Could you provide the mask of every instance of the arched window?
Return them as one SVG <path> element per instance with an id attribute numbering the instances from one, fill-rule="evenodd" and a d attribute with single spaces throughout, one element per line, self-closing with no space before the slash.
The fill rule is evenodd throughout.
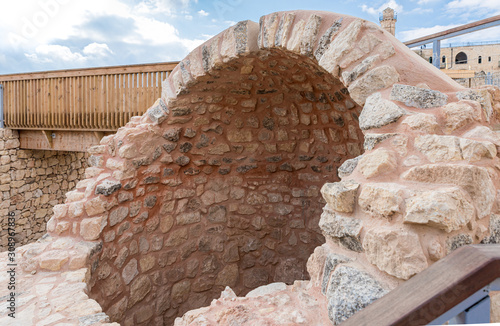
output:
<path id="1" fill-rule="evenodd" d="M 481 64 L 482 62 L 482 58 L 480 55 L 478 58 L 478 64 Z"/>
<path id="2" fill-rule="evenodd" d="M 432 57 L 429 57 L 429 63 L 433 64 L 431 63 L 433 63 Z"/>
<path id="3" fill-rule="evenodd" d="M 442 63 L 446 63 L 446 56 L 442 56 Z"/>
<path id="4" fill-rule="evenodd" d="M 455 60 L 455 64 L 467 64 L 467 55 L 463 52 L 459 52 L 456 56 Z"/>
<path id="5" fill-rule="evenodd" d="M 491 62 L 492 58 L 491 60 L 491 56 L 488 57 L 488 62 Z"/>

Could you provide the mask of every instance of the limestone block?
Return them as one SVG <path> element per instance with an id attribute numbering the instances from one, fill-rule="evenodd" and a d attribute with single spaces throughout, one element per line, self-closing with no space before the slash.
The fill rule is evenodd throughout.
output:
<path id="1" fill-rule="evenodd" d="M 438 91 L 406 85 L 397 84 L 392 87 L 390 98 L 392 100 L 399 101 L 405 103 L 405 105 L 422 109 L 426 109 L 443 106 L 447 104 L 448 96 Z"/>
<path id="2" fill-rule="evenodd" d="M 381 93 L 375 93 L 367 98 L 363 109 L 359 117 L 359 125 L 362 130 L 365 130 L 375 128 L 379 128 L 389 124 L 395 122 L 404 115 L 406 111 L 402 109 L 395 104 L 389 101 L 382 99 Z"/>
<path id="3" fill-rule="evenodd" d="M 435 116 L 431 114 L 421 113 L 410 115 L 403 120 L 402 124 L 406 125 L 411 129 L 415 131 L 419 131 L 428 134 L 434 134 L 439 132 L 439 125 Z"/>
<path id="4" fill-rule="evenodd" d="M 299 50 L 300 54 L 305 55 L 311 57 L 313 56 L 313 49 L 316 44 L 318 34 L 321 24 L 322 20 L 321 16 L 315 15 L 317 14 L 312 14 L 309 18 L 306 24 L 300 40 Z"/>
<path id="5" fill-rule="evenodd" d="M 457 161 L 462 159 L 462 155 L 460 147 L 460 138 L 452 136 L 424 135 L 415 138 L 414 144 L 416 149 L 425 154 L 428 159 L 433 163 L 438 162 L 442 162 Z"/>
<path id="6" fill-rule="evenodd" d="M 325 236 L 335 239 L 339 239 L 340 243 L 346 248 L 357 252 L 362 251 L 361 244 L 359 238 L 362 227 L 362 223 L 361 220 L 355 218 L 343 216 L 331 210 L 326 206 L 321 216 L 319 226 Z"/>
<path id="7" fill-rule="evenodd" d="M 261 286 L 247 293 L 245 297 L 250 298 L 262 296 L 267 295 L 272 295 L 278 292 L 283 291 L 287 289 L 287 285 L 285 283 L 281 282 L 277 282 L 262 286 Z"/>
<path id="8" fill-rule="evenodd" d="M 101 194 L 105 196 L 108 196 L 117 191 L 122 187 L 121 183 L 119 181 L 115 181 L 107 179 L 98 184 L 95 190 L 95 194 L 97 195 Z"/>
<path id="9" fill-rule="evenodd" d="M 356 43 L 357 36 L 359 35 L 363 22 L 361 19 L 357 19 L 352 22 L 343 30 L 337 35 L 334 42 L 328 47 L 319 61 L 319 65 L 332 74 L 336 77 L 338 77 L 339 71 L 338 67 L 340 62 L 354 47 Z"/>
<path id="10" fill-rule="evenodd" d="M 379 55 L 374 55 L 376 56 L 371 56 L 365 59 L 351 71 L 347 73 L 347 71 L 342 73 L 342 79 L 344 83 L 345 86 L 348 86 L 353 82 L 360 76 L 373 67 L 376 61 L 379 60 Z"/>
<path id="11" fill-rule="evenodd" d="M 105 206 L 105 202 L 100 199 L 101 198 L 96 197 L 91 200 L 85 201 L 84 207 L 86 212 L 89 217 L 100 214 L 104 213 L 106 210 Z"/>
<path id="12" fill-rule="evenodd" d="M 491 103 L 492 101 L 491 96 L 487 89 L 482 89 L 476 90 L 468 89 L 468 90 L 457 92 L 457 98 L 460 100 L 468 100 L 477 101 L 481 106 L 484 114 L 486 118 L 487 122 L 489 122 L 493 113 L 493 109 Z"/>
<path id="13" fill-rule="evenodd" d="M 278 27 L 279 22 L 279 18 L 277 13 L 270 14 L 272 15 L 265 16 L 261 18 L 261 22 L 262 28 L 261 33 L 259 36 L 262 43 L 259 42 L 259 46 L 262 48 L 268 48 L 272 47 L 275 43 L 275 38 Z"/>
<path id="14" fill-rule="evenodd" d="M 68 251 L 64 250 L 53 250 L 51 251 L 47 251 L 43 253 L 39 256 L 39 266 L 44 269 L 47 269 L 52 271 L 56 271 L 60 270 L 63 265 L 69 260 L 69 256 Z"/>
<path id="15" fill-rule="evenodd" d="M 329 46 L 332 41 L 338 33 L 340 28 L 342 24 L 342 18 L 340 18 L 333 23 L 321 37 L 318 43 L 318 46 L 314 54 L 315 57 L 318 62 L 322 59 L 321 58 Z"/>
<path id="16" fill-rule="evenodd" d="M 400 205 L 403 203 L 403 193 L 401 187 L 396 184 L 386 183 L 378 183 L 376 184 L 364 184 L 358 199 L 358 203 L 363 211 L 376 217 L 383 218 L 389 218 L 397 213 L 401 213 Z"/>
<path id="17" fill-rule="evenodd" d="M 446 120 L 446 132 L 450 133 L 464 126 L 480 119 L 480 113 L 476 112 L 474 108 L 468 104 L 464 102 L 453 102 L 455 103 L 450 103 L 443 108 Z"/>
<path id="18" fill-rule="evenodd" d="M 80 224 L 80 234 L 83 239 L 90 241 L 98 239 L 102 231 L 107 224 L 107 220 L 105 216 L 83 219 Z"/>
<path id="19" fill-rule="evenodd" d="M 397 165 L 397 160 L 393 152 L 386 149 L 378 149 L 368 154 L 364 154 L 358 163 L 358 168 L 361 173 L 367 178 L 371 178 L 390 173 L 396 169 Z"/>
<path id="20" fill-rule="evenodd" d="M 495 145 L 488 141 L 478 141 L 462 138 L 460 138 L 460 145 L 462 152 L 463 159 L 472 162 L 481 160 L 483 157 L 491 159 L 496 157 L 497 153 L 497 149 Z"/>
<path id="21" fill-rule="evenodd" d="M 473 243 L 472 237 L 468 234 L 458 234 L 458 235 L 448 238 L 446 242 L 447 250 L 448 254 L 457 249 L 463 246 L 468 245 Z"/>
<path id="22" fill-rule="evenodd" d="M 150 279 L 145 275 L 141 275 L 131 283 L 130 288 L 130 295 L 129 299 L 128 308 L 130 308 L 145 298 L 147 294 L 151 291 L 152 285 Z"/>
<path id="23" fill-rule="evenodd" d="M 368 261 L 387 273 L 398 278 L 406 280 L 425 269 L 428 265 L 426 258 L 421 247 L 418 235 L 412 232 L 401 229 L 393 229 L 385 227 L 378 227 L 372 229 L 367 232 L 363 240 L 363 246 Z"/>
<path id="24" fill-rule="evenodd" d="M 282 17 L 281 18 L 275 37 L 274 45 L 277 47 L 281 47 L 287 44 L 289 37 L 289 31 L 290 27 L 293 23 L 295 18 L 295 14 L 291 13 L 284 13 Z"/>
<path id="25" fill-rule="evenodd" d="M 475 128 L 462 135 L 462 137 L 467 138 L 469 138 L 479 140 L 485 140 L 491 142 L 497 146 L 497 147 L 500 146 L 500 134 L 494 131 L 488 127 L 486 126 L 479 126 Z"/>
<path id="26" fill-rule="evenodd" d="M 475 218 L 475 209 L 473 205 L 469 203 L 462 190 L 457 187 L 447 187 L 439 190 L 422 192 L 413 197 L 406 200 L 406 213 L 404 217 L 404 222 L 408 223 L 423 224 L 438 228 L 449 232 L 461 229 L 468 223 Z"/>
<path id="27" fill-rule="evenodd" d="M 399 81 L 399 74 L 393 66 L 383 65 L 370 70 L 351 84 L 348 89 L 352 99 L 359 105 L 364 105 L 368 97 L 375 92 L 389 87 L 390 86 Z"/>
<path id="28" fill-rule="evenodd" d="M 350 266 L 346 266 L 342 265 L 337 268 L 332 275 L 328 289 L 327 295 L 327 302 L 328 316 L 333 324 L 337 325 L 344 321 L 357 312 L 383 296 L 388 292 L 380 283 L 367 273 Z"/>
<path id="29" fill-rule="evenodd" d="M 168 108 L 163 100 L 160 98 L 154 103 L 152 107 L 148 109 L 146 113 L 154 124 L 161 124 L 162 122 L 168 118 L 168 114 L 169 112 Z"/>
<path id="30" fill-rule="evenodd" d="M 330 208 L 336 211 L 349 213 L 353 211 L 354 208 L 357 191 L 359 187 L 359 184 L 352 180 L 348 181 L 344 181 L 333 183 L 325 183 L 321 189 L 321 193 L 323 197 L 328 204 Z"/>
<path id="31" fill-rule="evenodd" d="M 338 255 L 330 252 L 326 257 L 323 264 L 321 284 L 320 283 L 322 293 L 326 295 L 328 288 L 330 284 L 330 277 L 332 273 L 340 264 L 345 263 L 350 261 L 350 259 L 344 256 Z"/>
<path id="32" fill-rule="evenodd" d="M 412 168 L 402 175 L 403 179 L 413 181 L 440 184 L 453 184 L 461 187 L 469 193 L 477 210 L 478 217 L 483 218 L 490 215 L 491 211 L 496 195 L 495 187 L 487 169 L 482 167 L 467 165 L 458 165 L 448 164 L 434 165 L 429 165 L 417 166 Z"/>
<path id="33" fill-rule="evenodd" d="M 359 161 L 362 157 L 362 155 L 361 155 L 352 159 L 346 160 L 338 169 L 338 174 L 340 178 L 343 178 L 347 176 L 351 175 L 355 168 L 356 168 Z"/>
<path id="34" fill-rule="evenodd" d="M 500 244 L 500 215 L 496 214 L 491 214 L 490 218 L 489 229 L 489 236 L 488 236 L 481 241 L 481 243 L 490 244 Z"/>

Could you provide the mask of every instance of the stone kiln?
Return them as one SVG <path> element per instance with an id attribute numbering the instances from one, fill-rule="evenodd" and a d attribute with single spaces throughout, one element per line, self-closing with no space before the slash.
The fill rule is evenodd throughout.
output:
<path id="1" fill-rule="evenodd" d="M 490 127 L 496 124 L 500 95 L 499 89 L 465 90 L 432 67 L 378 26 L 353 17 L 321 12 L 299 11 L 275 13 L 261 18 L 260 24 L 248 21 L 238 23 L 196 49 L 176 67 L 163 86 L 164 94 L 151 109 L 90 150 L 88 178 L 67 194 L 66 204 L 56 206 L 44 240 L 18 249 L 23 291 L 19 299 L 19 316 L 29 323 L 103 324 L 112 320 L 124 325 L 170 324 L 185 311 L 207 305 L 223 291 L 222 296 L 208 307 L 188 312 L 175 325 L 312 324 L 338 323 L 461 245 L 497 241 L 498 136 Z M 229 286 L 240 295 L 270 282 L 282 282 L 253 290 L 244 298 L 237 298 Z"/>

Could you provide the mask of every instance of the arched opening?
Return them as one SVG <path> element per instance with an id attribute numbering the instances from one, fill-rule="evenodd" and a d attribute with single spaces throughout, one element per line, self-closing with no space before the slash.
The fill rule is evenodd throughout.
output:
<path id="1" fill-rule="evenodd" d="M 460 52 L 456 55 L 455 60 L 455 64 L 467 64 L 467 56 L 464 52 Z"/>
<path id="2" fill-rule="evenodd" d="M 446 63 L 446 56 L 443 55 L 442 58 L 442 63 Z"/>
<path id="3" fill-rule="evenodd" d="M 433 64 L 431 63 L 433 63 L 433 58 L 431 57 L 433 56 L 429 57 L 429 63 Z"/>
<path id="4" fill-rule="evenodd" d="M 478 64 L 481 64 L 482 62 L 482 58 L 480 55 L 478 58 Z"/>
<path id="5" fill-rule="evenodd" d="M 154 161 L 137 160 L 131 163 L 138 165 L 137 178 L 123 186 L 117 194 L 120 205 L 110 211 L 110 223 L 103 231 L 103 250 L 94 266 L 91 295 L 112 319 L 125 325 L 172 324 L 174 319 L 189 310 L 206 305 L 228 285 L 240 296 L 259 286 L 278 281 L 290 284 L 295 280 L 308 278 L 305 265 L 312 251 L 324 241 L 318 223 L 324 203 L 319 191 L 324 182 L 338 180 L 337 169 L 345 160 L 360 155 L 363 150 L 363 136 L 357 122 L 362 108 L 352 100 L 346 87 L 310 59 L 282 50 L 274 49 L 240 57 L 219 66 L 208 74 L 197 79 L 170 107 L 170 117 L 160 128 L 136 133 L 158 133 L 160 140 L 143 146 L 157 146 L 158 152 Z M 125 147 L 117 151 L 125 152 Z"/>

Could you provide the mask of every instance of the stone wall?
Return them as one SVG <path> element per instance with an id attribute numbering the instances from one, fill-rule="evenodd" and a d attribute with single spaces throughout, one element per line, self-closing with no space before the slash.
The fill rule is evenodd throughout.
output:
<path id="1" fill-rule="evenodd" d="M 66 193 L 74 188 L 79 180 L 83 179 L 86 165 L 86 155 L 82 153 L 76 153 L 49 151 L 23 150 L 19 148 L 19 136 L 17 132 L 9 129 L 0 129 L 0 188 L 2 199 L 0 206 L 1 225 L 0 238 L 0 251 L 7 250 L 8 215 L 12 214 L 16 218 L 15 237 L 17 245 L 23 245 L 34 241 L 42 237 L 46 232 L 46 223 L 53 214 L 52 207 L 63 202 Z"/>
<path id="2" fill-rule="evenodd" d="M 320 12 L 296 11 L 276 13 L 261 18 L 260 25 L 249 21 L 239 23 L 198 47 L 174 69 L 164 84 L 162 97 L 141 117 L 135 117 L 115 135 L 104 138 L 99 146 L 91 148 L 86 177 L 67 196 L 66 203 L 54 206 L 54 214 L 47 224 L 48 235 L 40 242 L 18 248 L 19 264 L 28 289 L 20 309 L 31 322 L 51 323 L 56 322 L 95 324 L 118 321 L 123 325 L 169 324 L 188 309 L 208 304 L 228 285 L 241 295 L 258 286 L 273 281 L 286 281 L 250 292 L 246 298 L 238 298 L 229 288 L 209 307 L 187 312 L 177 325 L 231 325 L 237 323 L 337 324 L 464 243 L 496 242 L 499 208 L 497 202 L 499 137 L 490 127 L 498 122 L 500 91 L 494 88 L 467 91 L 425 62 L 409 49 L 374 24 L 352 17 Z M 305 259 L 316 247 L 306 266 Z"/>

